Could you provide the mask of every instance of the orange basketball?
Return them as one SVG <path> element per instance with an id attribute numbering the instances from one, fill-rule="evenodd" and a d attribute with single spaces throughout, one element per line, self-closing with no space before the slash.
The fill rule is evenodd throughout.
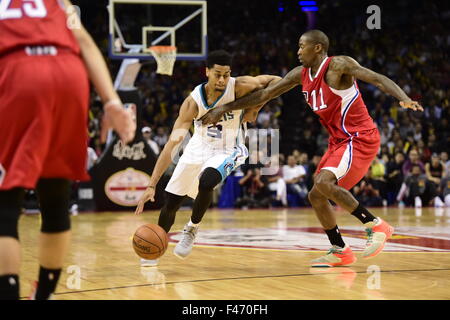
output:
<path id="1" fill-rule="evenodd" d="M 156 259 L 162 256 L 165 252 L 168 246 L 168 237 L 166 232 L 159 225 L 153 224 L 146 224 L 139 227 L 136 231 L 133 237 L 133 248 L 137 255 L 145 259 L 151 260 Z"/>

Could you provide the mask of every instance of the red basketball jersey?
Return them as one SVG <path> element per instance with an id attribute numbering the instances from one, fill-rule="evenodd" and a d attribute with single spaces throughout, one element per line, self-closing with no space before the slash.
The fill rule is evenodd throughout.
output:
<path id="1" fill-rule="evenodd" d="M 20 47 L 32 45 L 51 45 L 66 48 L 72 50 L 75 54 L 79 54 L 80 50 L 77 42 L 68 26 L 71 21 L 67 17 L 64 6 L 63 1 L 57 0 L 0 0 L 0 56 L 4 53 Z"/>
<path id="2" fill-rule="evenodd" d="M 376 126 L 369 114 L 358 88 L 356 80 L 350 88 L 343 90 L 337 90 L 332 88 L 326 83 L 325 76 L 330 62 L 333 57 L 326 57 L 323 61 L 317 71 L 316 75 L 312 76 L 310 68 L 304 68 L 301 75 L 302 79 L 302 90 L 307 102 L 314 112 L 320 117 L 320 121 L 325 127 L 332 138 L 341 139 L 345 139 L 352 136 L 357 136 L 359 132 L 376 128 Z"/>

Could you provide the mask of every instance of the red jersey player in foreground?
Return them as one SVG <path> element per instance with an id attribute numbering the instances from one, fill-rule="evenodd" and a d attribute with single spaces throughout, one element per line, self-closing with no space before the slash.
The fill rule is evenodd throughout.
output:
<path id="1" fill-rule="evenodd" d="M 117 132 L 125 144 L 134 138 L 135 124 L 131 114 L 125 110 L 113 86 L 111 78 L 103 57 L 90 36 L 76 19 L 77 15 L 67 16 L 66 11 L 71 5 L 69 1 L 48 0 L 44 1 L 0 0 L 0 210 L 0 299 L 19 299 L 20 245 L 18 231 L 18 222 L 24 198 L 24 189 L 37 189 L 42 220 L 38 256 L 40 266 L 39 279 L 31 298 L 38 299 L 48 299 L 55 290 L 63 266 L 64 258 L 70 243 L 70 218 L 69 214 L 70 180 L 83 180 L 88 178 L 86 170 L 87 134 L 87 117 L 89 98 L 89 76 L 104 104 L 106 122 Z M 69 18 L 75 28 L 71 30 L 67 27 Z"/>
<path id="2" fill-rule="evenodd" d="M 266 102 L 281 95 L 296 86 L 301 85 L 306 101 L 318 116 L 330 135 L 328 149 L 322 158 L 315 175 L 313 188 L 308 195 L 309 200 L 333 247 L 325 255 L 312 261 L 312 267 L 329 267 L 349 265 L 355 262 L 356 258 L 350 247 L 346 246 L 337 227 L 335 214 L 329 200 L 331 200 L 360 220 L 366 228 L 368 239 L 363 255 L 364 259 L 374 257 L 381 252 L 386 242 L 392 235 L 394 228 L 380 218 L 374 216 L 356 200 L 348 190 L 363 178 L 379 150 L 380 138 L 377 128 L 369 115 L 357 85 L 356 79 L 371 83 L 384 92 L 397 98 L 403 108 L 424 111 L 416 101 L 412 101 L 393 81 L 382 75 L 361 66 L 353 58 L 346 56 L 327 57 L 329 43 L 328 37 L 320 30 L 310 30 L 301 36 L 299 42 L 298 58 L 303 65 L 293 69 L 280 81 L 274 85 L 212 110 L 202 117 L 203 124 L 214 123 L 226 112 L 237 109 L 249 108 Z"/>

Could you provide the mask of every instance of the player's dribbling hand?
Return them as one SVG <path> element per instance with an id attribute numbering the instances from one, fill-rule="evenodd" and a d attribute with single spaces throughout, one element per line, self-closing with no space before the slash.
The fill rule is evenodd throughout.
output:
<path id="1" fill-rule="evenodd" d="M 152 202 L 154 202 L 155 188 L 156 187 L 148 187 L 145 191 L 143 195 L 141 197 L 138 203 L 137 207 L 135 211 L 135 215 L 140 215 L 143 211 L 145 203 L 150 200 Z"/>
<path id="2" fill-rule="evenodd" d="M 411 109 L 415 111 L 424 111 L 423 107 L 416 101 L 408 100 L 404 101 L 400 101 L 400 106 L 405 109 Z"/>
<path id="3" fill-rule="evenodd" d="M 214 124 L 215 125 L 222 117 L 224 113 L 223 108 L 219 107 L 217 107 L 209 111 L 205 114 L 199 119 L 202 123 L 204 125 L 210 124 Z"/>

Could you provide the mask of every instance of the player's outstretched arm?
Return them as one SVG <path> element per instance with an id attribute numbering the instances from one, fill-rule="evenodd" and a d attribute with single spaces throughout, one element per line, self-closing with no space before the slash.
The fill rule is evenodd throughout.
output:
<path id="1" fill-rule="evenodd" d="M 334 71 L 337 71 L 341 73 L 350 75 L 358 79 L 374 85 L 384 92 L 398 99 L 402 107 L 411 109 L 415 111 L 423 111 L 423 107 L 416 101 L 412 101 L 402 89 L 393 81 L 387 77 L 362 66 L 355 60 L 348 56 L 335 56 L 331 62 L 329 67 Z"/>
<path id="2" fill-rule="evenodd" d="M 193 120 L 198 115 L 198 109 L 196 104 L 192 97 L 188 96 L 183 103 L 180 109 L 179 116 L 175 122 L 170 136 L 168 141 L 165 145 L 159 156 L 152 173 L 149 185 L 139 201 L 135 212 L 136 216 L 142 213 L 145 203 L 149 200 L 153 202 L 155 193 L 156 186 L 162 176 L 169 166 L 172 161 L 172 152 L 184 139 L 190 128 Z"/>
<path id="3" fill-rule="evenodd" d="M 263 89 L 269 86 L 274 85 L 278 82 L 282 80 L 282 78 L 278 76 L 272 75 L 260 75 L 255 77 L 249 76 L 243 76 L 236 78 L 236 98 L 239 98 L 257 90 Z M 243 121 L 246 122 L 252 122 L 256 121 L 257 115 L 259 111 L 266 103 L 261 103 L 263 104 L 246 109 L 244 114 Z"/>
<path id="4" fill-rule="evenodd" d="M 134 139 L 136 128 L 136 124 L 133 118 L 133 114 L 134 110 L 125 110 L 119 97 L 114 88 L 110 74 L 105 61 L 100 51 L 90 35 L 79 22 L 76 27 L 71 30 L 79 45 L 82 57 L 88 72 L 90 80 L 91 80 L 104 105 L 105 119 L 105 123 L 116 131 L 124 143 L 128 143 Z M 64 0 L 66 7 L 73 6 L 69 0 Z M 76 15 L 70 17 L 71 19 L 78 18 Z"/>
<path id="5" fill-rule="evenodd" d="M 262 105 L 288 91 L 294 87 L 301 84 L 301 72 L 304 67 L 300 66 L 290 71 L 284 78 L 272 85 L 270 85 L 264 89 L 251 93 L 230 103 L 215 108 L 211 110 L 203 116 L 200 119 L 204 125 L 209 124 L 215 124 L 220 120 L 224 113 L 234 110 L 245 109 Z"/>
<path id="6" fill-rule="evenodd" d="M 249 76 L 241 76 L 236 78 L 235 90 L 236 94 L 236 98 L 240 98 L 254 91 L 266 88 L 267 87 L 272 84 L 273 85 L 278 82 L 282 80 L 282 78 L 278 76 L 272 75 L 260 75 L 255 77 Z"/>

